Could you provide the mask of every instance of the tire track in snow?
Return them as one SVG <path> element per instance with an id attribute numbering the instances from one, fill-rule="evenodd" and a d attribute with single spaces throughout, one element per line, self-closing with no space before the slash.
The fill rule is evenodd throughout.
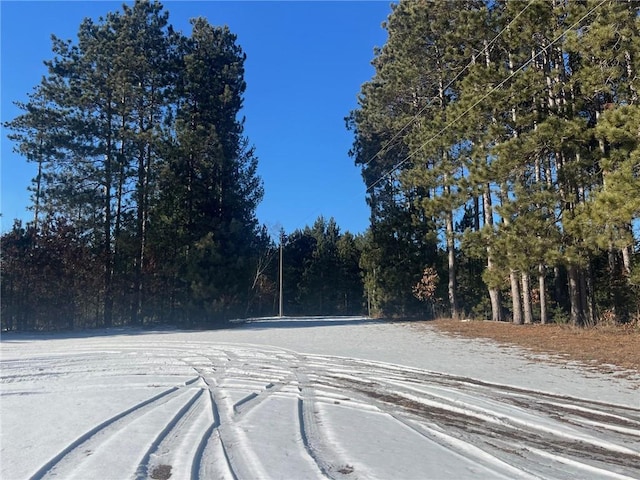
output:
<path id="1" fill-rule="evenodd" d="M 316 412 L 315 395 L 311 382 L 302 369 L 301 365 L 297 365 L 295 370 L 300 396 L 298 400 L 298 417 L 300 432 L 305 450 L 317 465 L 321 474 L 327 478 L 336 479 L 341 479 L 353 472 L 347 461 L 343 461 L 324 437 Z M 359 476 L 352 476 L 349 478 L 359 478 Z"/>
<path id="2" fill-rule="evenodd" d="M 565 456 L 555 455 L 556 459 L 562 463 L 569 464 L 584 471 L 585 478 L 594 472 L 604 472 L 612 466 L 632 468 L 640 462 L 640 456 L 631 450 L 608 444 L 587 436 L 570 435 L 560 429 L 544 428 L 534 424 L 513 421 L 515 417 L 508 418 L 501 414 L 480 413 L 439 402 L 431 401 L 414 395 L 399 393 L 389 393 L 378 397 L 382 402 L 396 406 L 400 405 L 403 411 L 392 414 L 395 418 L 404 422 L 403 417 L 408 414 L 433 422 L 451 437 L 467 444 L 466 450 L 472 446 L 495 458 L 494 463 L 501 463 L 509 465 L 522 462 L 513 462 L 512 458 L 535 452 L 541 449 L 564 451 Z M 528 468 L 532 473 L 546 477 L 550 472 L 539 471 L 534 462 L 530 461 L 527 467 L 519 466 L 520 469 Z M 609 478 L 635 478 L 611 472 Z M 427 427 L 418 420 L 422 429 Z M 372 395 L 376 397 L 381 394 L 376 392 Z M 573 456 L 573 461 L 565 455 Z"/>
<path id="3" fill-rule="evenodd" d="M 266 474 L 254 452 L 237 425 L 237 418 L 254 408 L 267 399 L 270 394 L 281 390 L 282 384 L 276 385 L 272 382 L 267 383 L 262 391 L 249 393 L 234 403 L 229 400 L 227 389 L 220 385 L 225 381 L 233 378 L 248 364 L 237 351 L 223 349 L 222 359 L 200 354 L 208 360 L 206 372 L 202 365 L 191 365 L 207 388 L 212 421 L 201 437 L 194 455 L 191 471 L 191 479 L 212 478 L 208 471 L 215 471 L 217 477 L 221 476 L 235 480 L 242 479 L 263 478 Z M 224 462 L 214 461 L 216 457 L 222 457 Z"/>
<path id="4" fill-rule="evenodd" d="M 637 475 L 640 458 L 632 440 L 630 448 L 623 445 L 625 437 L 637 437 L 640 412 L 629 408 L 488 383 L 471 379 L 386 364 L 343 358 L 310 355 L 306 356 L 287 353 L 278 359 L 287 362 L 298 378 L 300 397 L 298 401 L 300 432 L 304 447 L 325 477 L 342 478 L 337 466 L 343 464 L 323 439 L 323 432 L 317 418 L 316 405 L 338 403 L 358 410 L 372 403 L 397 421 L 412 428 L 429 440 L 465 455 L 474 457 L 488 468 L 510 475 L 511 469 L 521 470 L 521 476 L 548 476 L 557 470 L 543 470 L 535 464 L 542 459 L 530 460 L 530 475 L 522 469 L 522 455 L 534 458 L 537 451 L 561 450 L 565 453 L 564 457 L 557 456 L 557 462 L 572 467 L 585 474 L 609 471 L 609 478 L 624 478 L 626 474 Z M 258 399 L 264 400 L 265 393 L 252 393 L 235 404 L 236 411 Z M 352 399 L 348 403 L 315 396 L 315 387 L 333 392 L 336 398 Z M 599 427 L 610 434 L 611 439 L 601 439 L 589 431 L 593 427 Z M 415 386 L 432 386 L 431 392 L 424 392 Z M 465 403 L 461 397 L 473 399 Z"/>
<path id="5" fill-rule="evenodd" d="M 539 410 L 533 408 L 535 413 L 530 412 L 531 406 L 537 403 L 536 398 L 529 398 L 530 402 L 512 402 L 528 408 L 521 408 L 517 406 L 510 407 L 506 401 L 496 402 L 481 401 L 470 396 L 464 396 L 458 393 L 455 398 L 450 394 L 434 391 L 426 392 L 421 389 L 411 386 L 407 387 L 400 382 L 392 381 L 391 386 L 399 389 L 398 394 L 407 400 L 416 402 L 437 409 L 449 410 L 462 416 L 474 417 L 487 423 L 513 428 L 517 430 L 532 430 L 538 432 L 542 435 L 547 434 L 555 435 L 569 441 L 582 442 L 594 448 L 603 448 L 615 453 L 626 454 L 634 456 L 638 453 L 628 448 L 598 438 L 567 425 L 561 425 L 572 423 L 554 414 L 553 420 L 562 419 L 557 426 L 547 423 L 539 424 L 540 417 Z"/>
<path id="6" fill-rule="evenodd" d="M 198 474 L 200 479 L 201 464 L 207 449 L 211 443 L 216 432 L 230 474 L 233 479 L 239 480 L 257 478 L 268 478 L 268 473 L 265 471 L 246 438 L 234 420 L 234 405 L 229 398 L 216 382 L 206 377 L 202 377 L 210 392 L 211 404 L 215 420 L 202 438 L 200 445 L 204 444 L 200 459 L 196 462 L 200 465 Z"/>
<path id="7" fill-rule="evenodd" d="M 225 365 L 223 369 L 215 369 L 215 375 L 207 375 L 196 367 L 196 370 L 210 390 L 211 404 L 215 420 L 203 437 L 198 447 L 197 460 L 194 464 L 191 479 L 207 477 L 202 475 L 202 459 L 206 457 L 205 451 L 214 440 L 218 441 L 225 458 L 230 478 L 237 479 L 270 478 L 252 447 L 250 439 L 246 438 L 239 426 L 245 415 L 256 409 L 278 394 L 296 401 L 301 439 L 301 455 L 309 455 L 318 467 L 321 476 L 341 479 L 343 475 L 337 472 L 338 467 L 328 463 L 318 456 L 319 450 L 328 451 L 328 447 L 318 448 L 320 436 L 313 410 L 313 395 L 299 369 L 299 360 L 296 355 L 284 354 L 276 354 L 277 360 L 286 362 L 287 368 L 280 367 L 279 363 L 259 361 L 252 364 L 241 354 L 250 352 L 249 359 L 256 353 L 244 348 L 244 352 L 235 351 L 235 357 Z M 234 383 L 240 378 L 245 378 L 254 391 L 234 401 L 230 399 L 229 392 L 233 387 L 223 385 L 225 381 L 237 387 Z M 284 388 L 296 386 L 296 395 L 292 392 L 283 392 Z M 310 436 L 309 431 L 317 432 Z M 332 470 L 335 474 L 327 475 Z"/>
<path id="8" fill-rule="evenodd" d="M 461 462 L 471 460 L 484 468 L 484 477 L 507 480 L 524 479 L 530 480 L 540 478 L 523 471 L 516 466 L 485 451 L 473 444 L 447 434 L 435 424 L 427 425 L 408 411 L 399 407 L 398 403 L 394 401 L 389 403 L 389 398 L 380 393 L 383 389 L 374 381 L 340 373 L 335 377 L 332 373 L 328 376 L 343 380 L 348 379 L 346 383 L 341 383 L 342 387 L 340 391 L 351 396 L 346 404 L 351 408 L 358 410 L 366 407 L 371 408 L 387 416 L 394 421 L 409 428 L 430 444 L 435 444 L 459 457 Z M 348 381 L 356 381 L 359 385 L 364 384 L 374 389 L 370 391 L 365 391 L 360 388 L 347 385 Z M 338 384 L 330 385 L 320 380 L 323 388 L 335 388 Z M 345 404 L 344 401 L 333 401 L 334 404 Z"/>
<path id="9" fill-rule="evenodd" d="M 392 417 L 399 422 L 407 426 L 428 440 L 435 443 L 460 455 L 461 460 L 465 460 L 474 459 L 476 463 L 483 465 L 486 469 L 492 473 L 492 478 L 496 479 L 501 478 L 505 480 L 512 480 L 521 479 L 532 480 L 540 478 L 531 474 L 491 454 L 471 443 L 461 440 L 435 428 L 431 428 L 422 423 L 410 420 L 398 414 L 388 412 Z"/>
<path id="10" fill-rule="evenodd" d="M 196 480 L 202 478 L 213 478 L 239 480 L 234 471 L 223 443 L 217 430 L 220 425 L 220 418 L 216 403 L 212 391 L 208 391 L 209 406 L 213 417 L 212 422 L 201 437 L 195 452 L 191 470 L 191 479 Z M 212 452 L 217 446 L 224 460 L 224 468 L 222 472 L 218 471 L 216 475 L 207 474 L 207 466 L 204 461 L 207 449 Z M 208 456 L 214 456 L 214 453 Z"/>
<path id="11" fill-rule="evenodd" d="M 380 476 L 357 458 L 357 451 L 339 437 L 345 433 L 330 422 L 347 414 L 333 415 L 333 408 L 348 409 L 361 418 L 381 418 L 405 427 L 422 439 L 416 450 L 434 443 L 502 478 L 640 478 L 640 409 L 489 383 L 478 380 L 390 364 L 340 357 L 298 354 L 284 349 L 247 345 L 167 342 L 167 349 L 158 341 L 150 351 L 140 344 L 151 365 L 159 365 L 154 374 L 164 371 L 162 365 L 191 367 L 198 377 L 166 390 L 123 411 L 87 431 L 42 465 L 31 478 L 44 479 L 73 466 L 71 462 L 80 459 L 80 468 L 89 445 L 93 455 L 112 455 L 110 441 L 137 421 L 143 426 L 146 413 L 155 415 L 154 431 L 145 435 L 139 456 L 131 459 L 132 473 L 139 479 L 148 478 L 158 464 L 173 466 L 172 478 L 220 478 L 234 480 L 272 477 L 247 422 L 260 421 L 277 402 L 291 402 L 298 419 L 299 450 L 291 454 L 309 457 L 317 467 L 319 476 L 340 480 Z M 63 364 L 56 373 L 66 375 Z"/>
<path id="12" fill-rule="evenodd" d="M 322 382 L 328 386 L 340 386 L 346 392 L 364 395 L 398 420 L 404 422 L 407 416 L 427 428 L 425 421 L 438 427 L 462 442 L 507 464 L 522 465 L 522 455 L 551 450 L 562 451 L 564 456 L 555 455 L 556 461 L 564 466 L 568 465 L 591 477 L 596 473 L 604 478 L 637 478 L 640 473 L 640 455 L 636 438 L 627 443 L 628 437 L 636 437 L 640 410 L 497 385 L 486 384 L 472 380 L 408 370 L 406 376 L 399 375 L 394 365 L 388 371 L 383 364 L 335 359 L 322 356 L 322 361 L 316 362 Z M 604 440 L 592 432 L 593 423 L 588 417 L 597 418 L 611 438 Z M 570 412 L 574 415 L 568 418 L 549 409 L 548 404 L 560 402 L 564 413 Z M 539 460 L 531 460 L 530 465 L 535 475 L 549 476 L 550 471 L 536 471 Z M 439 394 L 432 389 L 419 387 L 433 385 L 442 387 Z M 348 363 L 355 367 L 350 374 L 344 374 Z M 474 400 L 465 403 L 461 398 L 470 398 L 475 396 Z M 452 394 L 441 394 L 448 389 Z M 613 420 L 614 426 L 605 422 Z"/>
<path id="13" fill-rule="evenodd" d="M 137 480 L 144 480 L 150 476 L 154 477 L 153 473 L 163 465 L 171 466 L 175 473 L 176 467 L 176 461 L 171 460 L 157 461 L 152 461 L 152 456 L 158 456 L 164 443 L 170 443 L 164 447 L 168 451 L 173 451 L 173 458 L 182 456 L 175 451 L 178 450 L 181 454 L 186 450 L 184 447 L 185 439 L 189 439 L 188 431 L 192 424 L 198 420 L 197 415 L 199 412 L 197 402 L 200 400 L 204 391 L 200 389 L 188 402 L 183 405 L 151 443 L 147 451 L 138 466 L 136 473 Z M 177 478 L 184 478 L 184 473 L 178 470 Z M 197 428 L 197 423 L 193 428 Z"/>
<path id="14" fill-rule="evenodd" d="M 38 480 L 44 477 L 63 462 L 71 453 L 78 450 L 85 444 L 99 434 L 105 433 L 111 430 L 118 431 L 121 423 L 131 422 L 134 419 L 143 415 L 148 411 L 165 403 L 179 391 L 179 387 L 175 386 L 166 390 L 123 411 L 99 424 L 82 435 L 63 449 L 63 450 L 42 466 L 29 478 L 32 480 Z"/>
<path id="15" fill-rule="evenodd" d="M 205 460 L 207 457 L 211 458 L 215 457 L 214 451 L 217 446 L 224 460 L 224 467 L 223 472 L 218 471 L 216 476 L 222 478 L 229 478 L 233 480 L 239 480 L 231 461 L 224 442 L 220 434 L 221 417 L 214 393 L 216 381 L 207 378 L 202 370 L 196 368 L 200 378 L 207 387 L 209 407 L 212 417 L 211 423 L 202 435 L 195 451 L 191 469 L 191 479 L 196 480 L 202 478 L 213 478 L 213 475 L 208 475 L 207 470 L 213 467 L 210 465 L 206 465 Z"/>
<path id="16" fill-rule="evenodd" d="M 275 384 L 270 382 L 264 386 L 264 389 L 258 392 L 253 392 L 239 400 L 233 405 L 233 410 L 236 415 L 243 415 L 245 414 L 265 401 L 272 395 L 280 391 L 284 388 L 285 384 L 281 383 Z"/>

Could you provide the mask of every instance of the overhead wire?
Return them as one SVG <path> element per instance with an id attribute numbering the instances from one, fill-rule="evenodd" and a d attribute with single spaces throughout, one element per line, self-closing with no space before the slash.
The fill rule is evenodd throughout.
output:
<path id="1" fill-rule="evenodd" d="M 503 87 L 508 81 L 525 68 L 542 54 L 545 50 L 553 45 L 571 30 L 589 16 L 608 0 L 602 0 L 592 8 L 578 20 L 571 25 L 560 34 L 543 49 L 513 72 L 467 109 L 447 124 L 440 130 L 426 141 L 416 150 L 405 157 L 399 162 L 369 185 L 365 188 L 365 194 L 367 193 L 386 178 L 405 164 L 424 148 L 466 115 L 497 90 Z M 410 126 L 419 119 L 421 114 L 432 104 L 429 102 L 418 111 L 411 119 L 364 164 L 361 168 L 365 168 L 382 152 L 386 149 Z M 524 8 L 515 16 L 511 20 L 499 33 L 495 35 L 491 41 L 486 44 L 479 54 L 480 56 L 510 28 L 514 21 L 518 18 L 531 6 L 535 0 L 530 0 Z M 473 64 L 473 59 L 445 86 L 445 90 L 451 87 L 456 80 Z"/>
<path id="2" fill-rule="evenodd" d="M 486 99 L 497 90 L 505 85 L 508 81 L 525 68 L 547 49 L 553 45 L 567 34 L 571 30 L 594 12 L 598 8 L 608 0 L 602 0 L 578 20 L 571 25 L 546 46 L 542 50 L 532 57 L 483 96 L 467 109 L 456 117 L 435 134 L 422 144 L 419 148 L 415 150 L 395 165 L 388 171 L 382 175 L 374 182 L 366 188 L 365 192 L 368 192 L 386 178 L 406 163 L 429 144 Z"/>
<path id="3" fill-rule="evenodd" d="M 426 102 L 424 106 L 389 140 L 360 168 L 365 168 L 379 155 L 385 150 L 410 126 L 417 121 L 427 108 L 431 106 L 433 102 L 433 98 Z M 498 39 L 504 32 L 508 30 L 515 21 L 532 5 L 535 0 L 530 0 L 528 4 L 498 33 L 494 37 L 494 38 L 483 47 L 478 54 L 479 57 L 484 54 Z M 460 77 L 460 76 L 474 64 L 474 59 L 471 59 L 465 66 L 444 88 L 445 91 L 449 89 Z"/>
<path id="4" fill-rule="evenodd" d="M 434 102 L 432 98 L 389 140 L 363 165 L 359 168 L 364 169 L 377 157 L 385 150 L 390 147 L 393 142 L 408 128 L 416 121 L 417 121 L 427 108 Z M 499 32 L 479 51 L 478 56 L 483 55 L 511 26 L 536 0 L 530 0 L 524 8 L 517 13 L 503 29 Z M 474 61 L 472 58 L 465 66 L 444 88 L 444 91 L 448 89 L 459 79 L 461 75 L 473 65 Z M 386 173 L 369 187 L 365 189 L 365 193 L 385 177 L 393 172 L 400 166 L 396 166 L 390 171 Z M 309 215 L 306 219 L 310 219 L 313 215 Z"/>

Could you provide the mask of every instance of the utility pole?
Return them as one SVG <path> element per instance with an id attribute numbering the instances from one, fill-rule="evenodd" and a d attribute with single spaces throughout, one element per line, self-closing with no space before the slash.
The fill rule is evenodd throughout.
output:
<path id="1" fill-rule="evenodd" d="M 279 317 L 283 317 L 283 258 L 283 250 L 284 232 L 281 232 L 280 241 L 279 264 Z"/>

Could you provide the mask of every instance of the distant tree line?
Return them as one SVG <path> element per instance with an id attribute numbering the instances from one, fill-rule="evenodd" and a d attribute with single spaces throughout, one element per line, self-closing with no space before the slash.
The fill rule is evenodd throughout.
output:
<path id="1" fill-rule="evenodd" d="M 19 224 L 3 238 L 2 323 L 5 328 L 36 328 L 130 324 L 170 320 L 182 324 L 212 322 L 244 311 L 256 259 L 270 241 L 258 224 L 254 212 L 263 194 L 254 151 L 243 134 L 243 121 L 239 116 L 243 101 L 245 56 L 227 27 L 212 27 L 204 18 L 193 19 L 190 37 L 174 31 L 162 6 L 156 2 L 139 1 L 96 21 L 85 19 L 79 27 L 77 43 L 53 37 L 53 59 L 47 62 L 48 73 L 24 103 L 18 104 L 23 113 L 6 125 L 19 153 L 38 167 L 32 187 L 34 219 L 26 228 Z"/>
<path id="2" fill-rule="evenodd" d="M 371 212 L 371 226 L 362 257 L 367 292 L 378 314 L 411 314 L 428 308 L 456 318 L 471 316 L 518 323 L 568 321 L 576 325 L 591 325 L 603 320 L 629 321 L 640 314 L 640 275 L 637 231 L 640 220 L 640 2 L 605 0 L 536 0 L 530 1 L 460 0 L 453 5 L 447 0 L 403 0 L 394 5 L 385 26 L 389 36 L 386 44 L 375 53 L 373 78 L 362 86 L 358 107 L 346 120 L 355 135 L 352 156 L 362 170 Z"/>
<path id="3" fill-rule="evenodd" d="M 1 329 L 35 330 L 167 323 L 185 327 L 217 325 L 234 318 L 277 314 L 279 305 L 279 256 L 282 251 L 285 315 L 371 314 L 376 316 L 473 317 L 522 323 L 557 321 L 589 326 L 602 321 L 628 322 L 640 317 L 640 268 L 637 231 L 640 224 L 640 107 L 638 103 L 640 60 L 640 1 L 460 0 L 453 9 L 447 0 L 403 0 L 393 6 L 387 22 L 388 41 L 374 56 L 375 76 L 362 86 L 357 107 L 346 120 L 355 138 L 351 154 L 363 171 L 372 224 L 364 235 L 343 234 L 333 219 L 318 218 L 314 224 L 273 239 L 254 213 L 264 193 L 253 148 L 243 132 L 244 53 L 227 27 L 214 27 L 202 18 L 193 20 L 190 37 L 173 30 L 160 3 L 139 1 L 97 20 L 83 20 L 75 43 L 53 37 L 53 59 L 47 62 L 48 73 L 20 107 L 23 113 L 5 125 L 19 153 L 38 168 L 31 186 L 33 220 L 2 235 Z"/>
<path id="4" fill-rule="evenodd" d="M 244 53 L 227 27 L 214 27 L 202 18 L 193 19 L 190 37 L 174 31 L 160 2 L 138 1 L 98 20 L 85 19 L 79 27 L 77 43 L 53 37 L 53 59 L 46 62 L 48 73 L 24 103 L 17 103 L 23 113 L 5 125 L 18 153 L 38 167 L 31 186 L 33 222 L 18 222 L 2 238 L 1 326 L 3 330 L 39 330 L 167 323 L 183 326 L 211 326 L 233 318 L 278 313 L 277 246 L 258 223 L 254 212 L 264 193 L 253 148 L 243 133 Z M 362 284 L 356 240 L 349 233 L 341 234 L 335 222 L 319 219 L 313 227 L 293 233 L 285 239 L 287 312 L 315 314 L 362 313 Z"/>
<path id="5" fill-rule="evenodd" d="M 348 232 L 342 233 L 333 218 L 327 220 L 320 216 L 311 227 L 307 226 L 302 230 L 296 230 L 285 238 L 283 249 L 283 269 L 285 313 L 295 315 L 355 315 L 364 313 L 364 288 L 359 264 L 362 250 L 362 237 L 353 235 Z"/>

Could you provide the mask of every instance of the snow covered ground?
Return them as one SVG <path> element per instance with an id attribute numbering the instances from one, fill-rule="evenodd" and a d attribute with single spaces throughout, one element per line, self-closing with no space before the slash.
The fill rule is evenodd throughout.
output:
<path id="1" fill-rule="evenodd" d="M 287 318 L 255 321 L 232 329 L 212 331 L 145 331 L 128 329 L 78 334 L 40 335 L 4 334 L 1 345 L 0 417 L 1 423 L 0 479 L 69 479 L 399 479 L 617 479 L 640 478 L 640 378 L 600 374 L 577 365 L 550 362 L 486 341 L 445 337 L 429 327 L 417 329 L 410 325 L 381 323 L 361 318 Z"/>

